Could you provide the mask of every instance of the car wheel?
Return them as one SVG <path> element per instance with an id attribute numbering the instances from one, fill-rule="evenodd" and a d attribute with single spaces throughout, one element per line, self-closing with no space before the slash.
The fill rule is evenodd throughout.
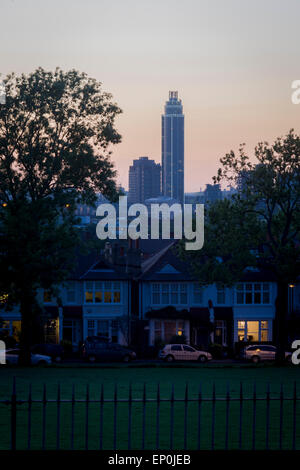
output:
<path id="1" fill-rule="evenodd" d="M 165 362 L 173 362 L 174 360 L 174 356 L 170 355 L 168 355 L 165 360 L 167 361 Z"/>
<path id="2" fill-rule="evenodd" d="M 256 364 L 260 362 L 260 357 L 256 355 L 251 358 L 253 359 L 251 359 L 254 364 Z"/>
<path id="3" fill-rule="evenodd" d="M 129 355 L 125 355 L 123 358 L 123 362 L 127 362 L 126 363 L 130 362 L 130 358 L 131 359 Z"/>
<path id="4" fill-rule="evenodd" d="M 96 361 L 96 357 L 94 355 L 90 355 L 88 358 L 89 362 L 91 363 L 95 363 Z"/>
<path id="5" fill-rule="evenodd" d="M 207 357 L 205 355 L 201 355 L 198 357 L 198 361 L 202 363 L 208 362 L 207 361 Z"/>

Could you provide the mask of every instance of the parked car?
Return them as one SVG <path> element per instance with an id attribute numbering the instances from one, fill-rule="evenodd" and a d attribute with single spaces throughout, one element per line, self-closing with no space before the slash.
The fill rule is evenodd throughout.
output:
<path id="1" fill-rule="evenodd" d="M 112 361 L 116 361 L 129 362 L 132 360 L 136 359 L 136 353 L 133 351 L 125 347 L 115 343 L 101 342 L 103 341 L 94 342 L 86 341 L 83 345 L 82 352 L 83 358 L 88 361 L 92 363 L 99 361 L 103 362 Z"/>
<path id="2" fill-rule="evenodd" d="M 34 365 L 42 365 L 51 364 L 52 362 L 51 357 L 49 356 L 39 354 L 35 354 L 31 353 L 31 364 Z M 6 364 L 18 364 L 20 350 L 18 349 L 8 349 L 6 352 Z"/>
<path id="3" fill-rule="evenodd" d="M 212 359 L 212 355 L 208 352 L 197 349 L 189 345 L 183 344 L 168 344 L 163 347 L 159 352 L 159 358 L 164 360 L 170 362 L 177 360 L 181 360 L 198 361 L 203 363 L 208 361 Z"/>
<path id="4" fill-rule="evenodd" d="M 59 363 L 64 359 L 64 349 L 62 345 L 56 344 L 37 344 L 32 347 L 32 353 L 37 354 L 45 355 L 51 357 L 52 361 Z"/>
<path id="5" fill-rule="evenodd" d="M 247 359 L 245 360 L 250 360 L 254 363 L 257 363 L 261 361 L 274 360 L 275 360 L 276 352 L 277 350 L 275 346 L 271 345 L 251 345 L 245 347 L 242 353 L 242 358 Z M 286 360 L 290 361 L 291 359 L 292 353 L 290 352 L 285 352 L 285 356 Z"/>

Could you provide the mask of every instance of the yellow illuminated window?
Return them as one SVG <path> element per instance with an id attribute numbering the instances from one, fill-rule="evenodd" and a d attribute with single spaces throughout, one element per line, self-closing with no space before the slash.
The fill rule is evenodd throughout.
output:
<path id="1" fill-rule="evenodd" d="M 85 302 L 88 303 L 92 303 L 93 301 L 93 292 L 87 291 L 85 293 Z"/>

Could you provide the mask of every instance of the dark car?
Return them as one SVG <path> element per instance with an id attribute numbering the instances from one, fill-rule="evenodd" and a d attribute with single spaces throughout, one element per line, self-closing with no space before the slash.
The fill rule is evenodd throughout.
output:
<path id="1" fill-rule="evenodd" d="M 32 347 L 32 353 L 36 354 L 40 354 L 50 356 L 53 362 L 60 363 L 64 358 L 64 349 L 62 345 L 56 344 L 37 344 Z"/>
<path id="2" fill-rule="evenodd" d="M 92 363 L 98 361 L 105 362 L 110 361 L 108 362 L 116 361 L 129 362 L 136 358 L 136 353 L 133 351 L 125 347 L 115 343 L 111 343 L 100 341 L 90 342 L 92 341 L 86 341 L 83 345 L 82 352 L 83 358 L 88 361 Z"/>

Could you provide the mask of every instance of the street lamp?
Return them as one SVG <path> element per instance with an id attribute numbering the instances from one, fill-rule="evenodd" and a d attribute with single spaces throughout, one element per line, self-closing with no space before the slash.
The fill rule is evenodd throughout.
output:
<path id="1" fill-rule="evenodd" d="M 293 311 L 293 290 L 295 287 L 295 285 L 294 284 L 290 284 L 288 285 L 289 289 L 289 313 L 292 313 Z"/>

